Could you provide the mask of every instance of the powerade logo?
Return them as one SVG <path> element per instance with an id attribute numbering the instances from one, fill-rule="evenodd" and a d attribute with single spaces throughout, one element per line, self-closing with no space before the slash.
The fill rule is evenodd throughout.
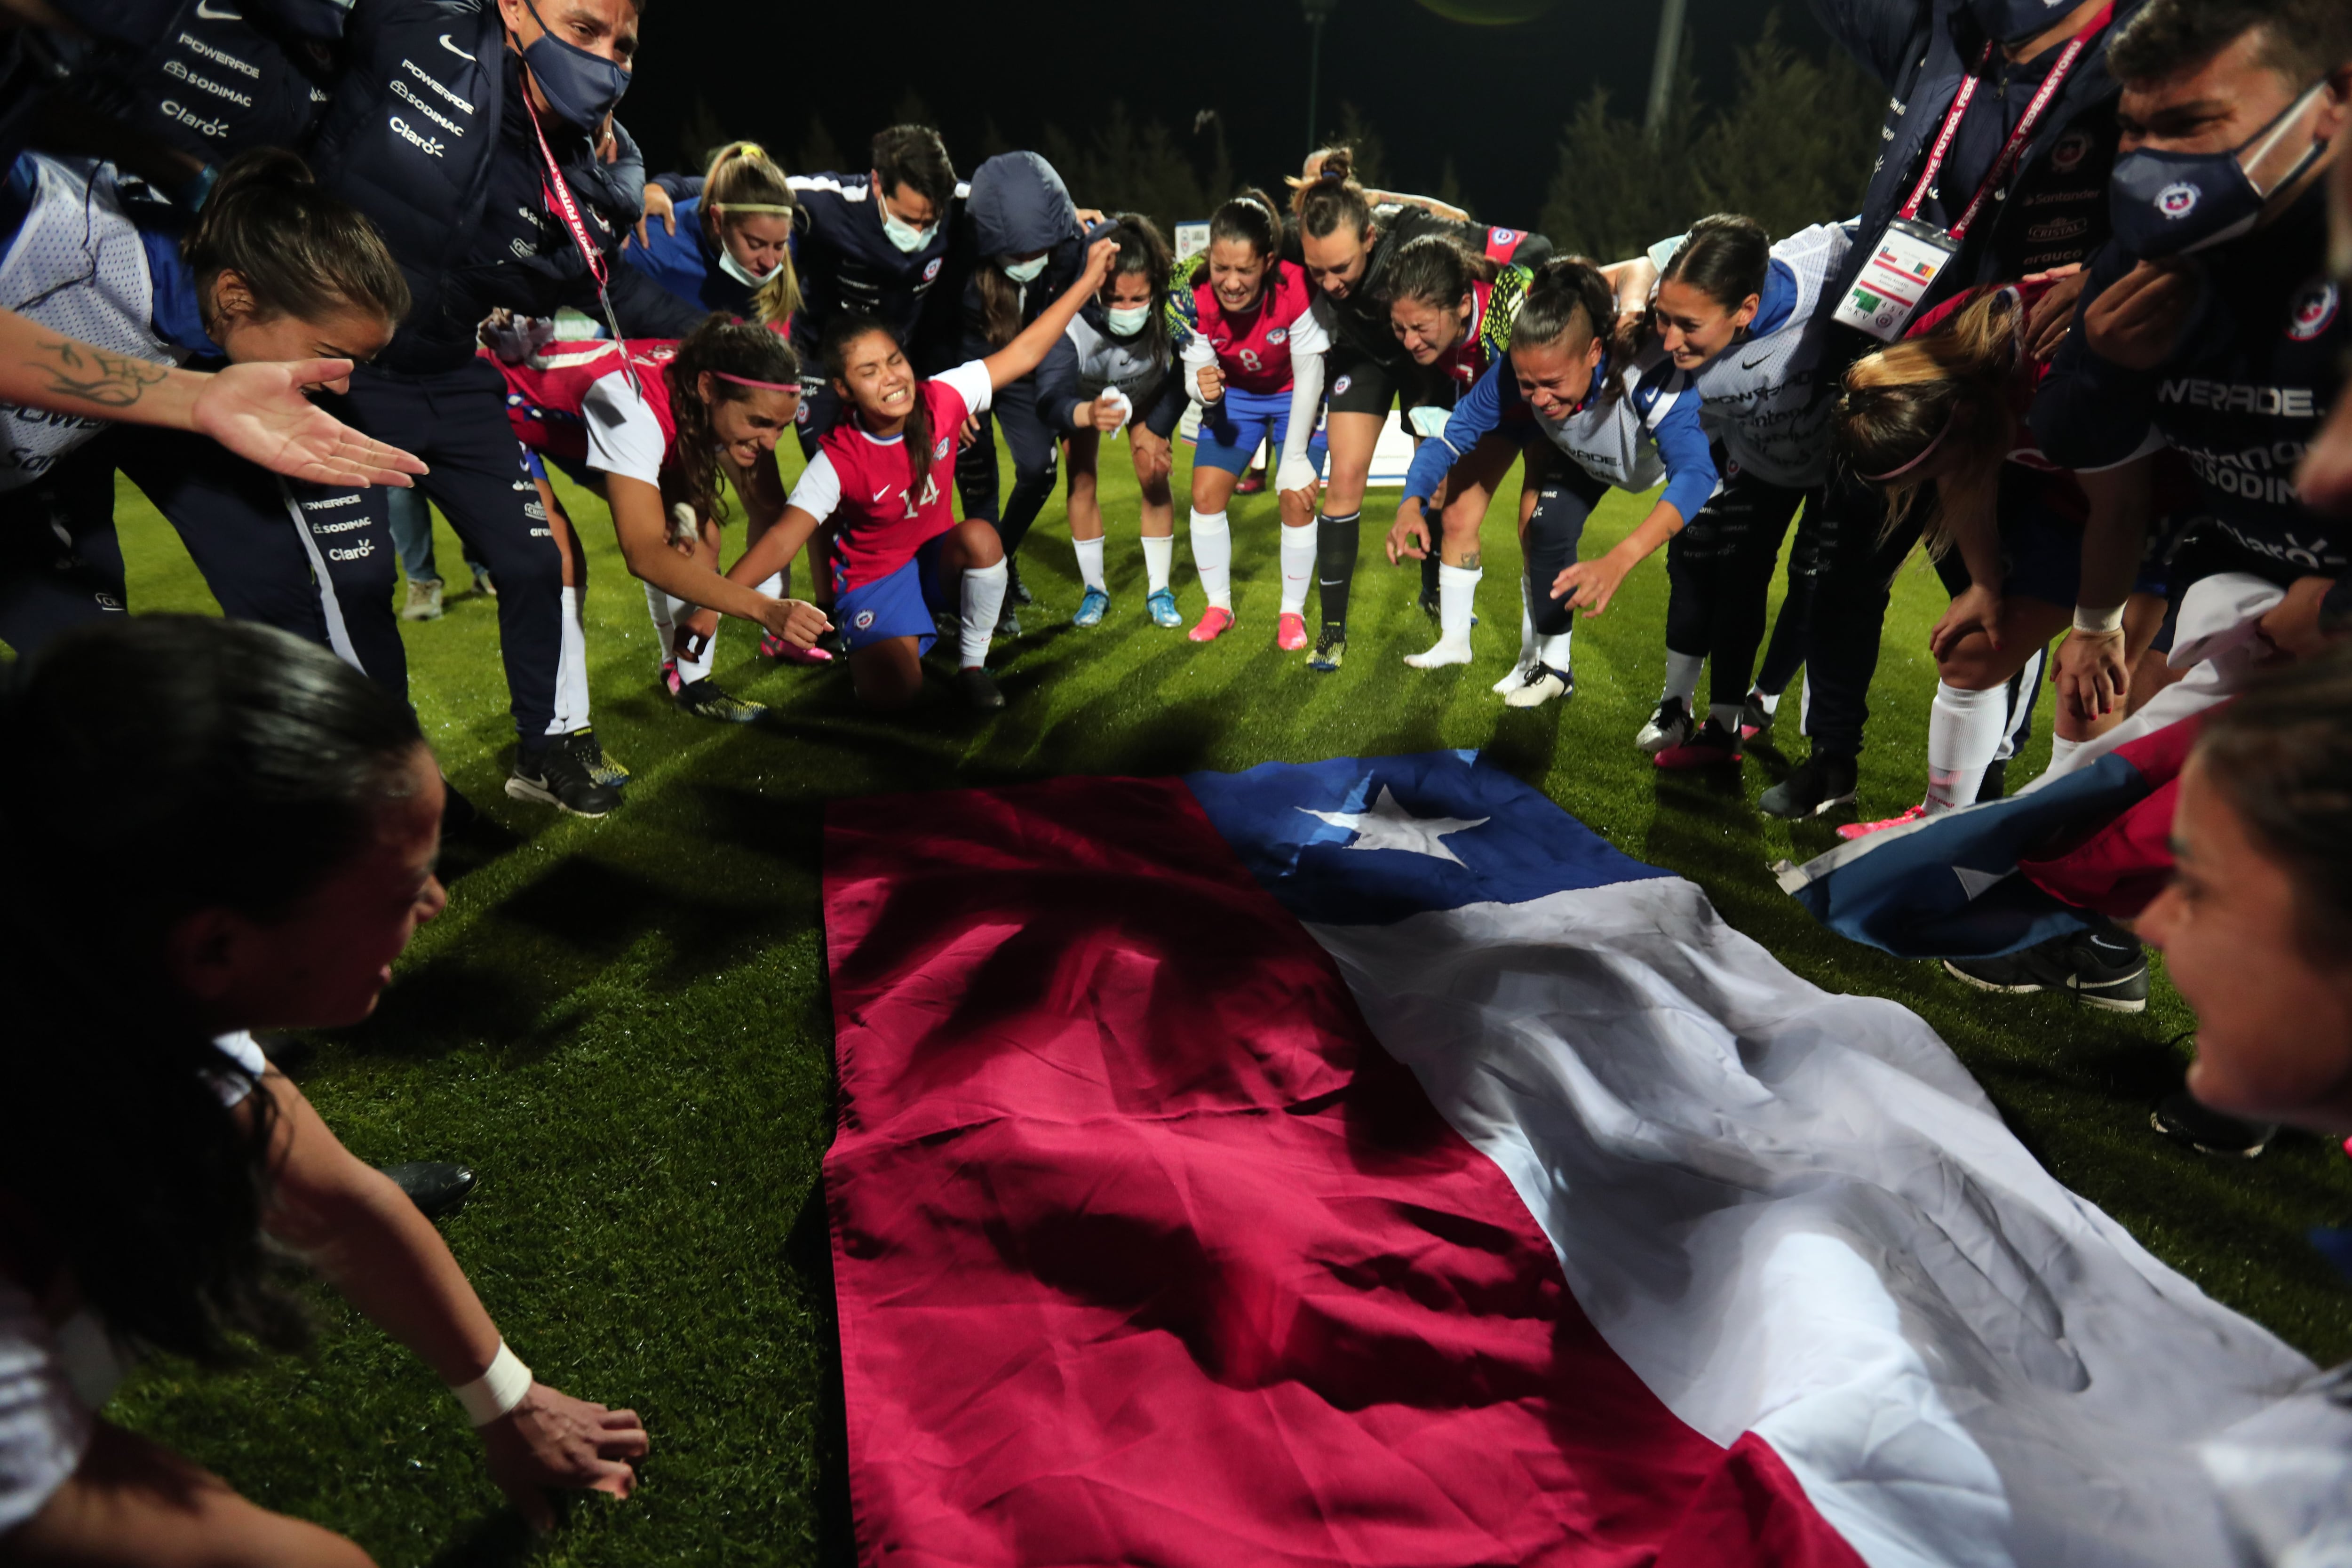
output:
<path id="1" fill-rule="evenodd" d="M 2177 183 L 2159 191 L 2155 199 L 2157 209 L 2164 217 L 2176 220 L 2189 216 L 2198 204 L 2200 194 L 2198 187 L 2187 183 Z"/>
<path id="2" fill-rule="evenodd" d="M 2341 299 L 2337 286 L 2333 281 L 2321 281 L 2309 286 L 2297 295 L 2291 310 L 2288 335 L 2295 342 L 2311 342 L 2323 334 L 2336 320 Z"/>

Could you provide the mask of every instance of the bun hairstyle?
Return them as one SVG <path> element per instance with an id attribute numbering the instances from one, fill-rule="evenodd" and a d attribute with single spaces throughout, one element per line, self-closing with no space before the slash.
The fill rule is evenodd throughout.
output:
<path id="1" fill-rule="evenodd" d="M 2229 803 L 2260 848 L 2288 873 L 2295 888 L 2300 943 L 2305 958 L 2317 967 L 2339 971 L 2352 954 L 2352 731 L 2342 721 L 2352 706 L 2352 647 L 2339 645 L 2311 658 L 2279 666 L 2252 681 L 2229 703 L 2210 711 L 2200 732 L 2193 759 Z"/>
<path id="2" fill-rule="evenodd" d="M 1344 224 L 1359 239 L 1371 231 L 1371 207 L 1366 193 L 1354 177 L 1352 149 L 1343 144 L 1321 150 L 1321 171 L 1315 179 L 1298 184 L 1291 203 L 1303 235 L 1321 238 L 1339 230 Z"/>
<path id="3" fill-rule="evenodd" d="M 722 226 L 756 215 L 781 216 L 796 222 L 800 207 L 783 169 L 755 142 L 734 142 L 720 148 L 708 165 L 701 198 L 705 232 L 713 244 L 723 244 Z M 781 257 L 778 267 L 754 294 L 753 308 L 763 321 L 783 322 L 800 307 L 801 291 L 792 254 L 788 248 Z"/>
<path id="4" fill-rule="evenodd" d="M 1925 481 L 1940 471 L 1990 472 L 2004 459 L 2016 437 L 2010 386 L 2020 364 L 2021 314 L 2015 292 L 1997 287 L 1979 289 L 1935 331 L 1876 349 L 1850 366 L 1832 413 L 1832 442 L 1853 470 L 1886 493 L 1889 531 L 1902 525 Z M 1931 529 L 1930 549 L 1941 551 L 1948 536 Z"/>
<path id="5" fill-rule="evenodd" d="M 279 922 L 377 837 L 385 804 L 406 797 L 422 737 L 408 704 L 315 645 L 278 630 L 211 616 L 118 616 L 67 634 L 0 677 L 0 743 L 12 762 L 0 774 L 0 985 L 20 1047 L 9 1055 L 10 1096 L 0 1111 L 0 1255 L 36 1289 L 65 1273 L 114 1334 L 137 1344 L 220 1365 L 243 1360 L 236 1335 L 283 1349 L 304 1337 L 300 1310 L 276 1286 L 261 1237 L 274 1119 L 269 1096 L 250 1095 L 243 1125 L 222 1103 L 223 1085 L 250 1081 L 215 1046 L 165 967 L 168 934 L 188 914 L 224 907 L 257 922 Z"/>
<path id="6" fill-rule="evenodd" d="M 1390 300 L 1413 299 L 1437 310 L 1453 309 L 1471 294 L 1473 282 L 1493 282 L 1500 268 L 1492 258 L 1474 254 L 1447 234 L 1429 234 L 1414 238 L 1396 252 L 1387 281 Z"/>
<path id="7" fill-rule="evenodd" d="M 1770 264 L 1769 238 L 1756 220 L 1741 215 L 1716 214 L 1698 219 L 1660 274 L 1660 282 L 1675 281 L 1693 287 L 1727 310 L 1738 309 L 1749 297 L 1761 295 Z"/>
<path id="8" fill-rule="evenodd" d="M 845 383 L 846 360 L 851 346 L 865 337 L 878 334 L 901 350 L 904 346 L 895 330 L 876 317 L 846 311 L 826 327 L 818 348 L 826 374 L 836 382 Z M 909 495 L 919 503 L 929 476 L 933 436 L 929 408 L 919 382 L 904 427 L 904 444 L 910 464 Z"/>
<path id="9" fill-rule="evenodd" d="M 1211 247 L 1223 240 L 1249 244 L 1261 259 L 1270 264 L 1279 259 L 1283 242 L 1283 223 L 1279 208 L 1264 190 L 1248 186 L 1215 209 L 1210 219 L 1209 235 Z M 1192 273 L 1192 285 L 1196 288 L 1207 278 L 1208 265 L 1205 253 Z M 1273 279 L 1269 277 L 1265 285 L 1270 288 Z"/>
<path id="10" fill-rule="evenodd" d="M 225 166 L 181 246 L 194 273 L 207 330 L 217 331 L 211 306 L 215 282 L 224 271 L 233 271 L 245 282 L 263 321 L 290 316 L 315 322 L 344 310 L 359 310 L 396 325 L 412 305 L 409 287 L 377 231 L 364 216 L 319 185 L 302 158 L 282 149 L 258 148 L 241 153 Z"/>
<path id="11" fill-rule="evenodd" d="M 1596 264 L 1582 257 L 1554 258 L 1536 269 L 1512 323 L 1512 346 L 1559 344 L 1580 354 L 1596 339 L 1603 340 L 1612 357 L 1622 363 L 1636 347 L 1630 329 L 1620 331 L 1615 292 Z M 1622 396 L 1622 380 L 1612 375 L 1601 390 L 1604 404 Z"/>
<path id="12" fill-rule="evenodd" d="M 685 499 L 698 517 L 721 521 L 725 515 L 710 410 L 700 394 L 700 377 L 706 374 L 788 385 L 798 383 L 801 365 L 796 353 L 780 331 L 715 313 L 703 321 L 681 342 L 664 370 L 677 429 L 675 447 Z M 712 384 L 711 397 L 721 403 L 743 402 L 755 390 L 717 378 Z"/>

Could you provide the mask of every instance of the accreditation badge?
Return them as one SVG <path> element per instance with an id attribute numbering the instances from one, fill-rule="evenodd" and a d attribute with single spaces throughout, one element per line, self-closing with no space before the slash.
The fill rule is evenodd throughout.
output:
<path id="1" fill-rule="evenodd" d="M 1850 289 L 1833 312 L 1836 321 L 1853 327 L 1884 342 L 1899 338 L 1937 277 L 1958 249 L 1958 243 L 1946 232 L 1913 219 L 1897 218 L 1892 221 L 1872 251 Z"/>

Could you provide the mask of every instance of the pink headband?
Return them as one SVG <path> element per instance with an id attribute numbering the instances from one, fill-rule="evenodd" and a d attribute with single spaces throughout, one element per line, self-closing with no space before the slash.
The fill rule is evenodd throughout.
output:
<path id="1" fill-rule="evenodd" d="M 1882 474 L 1862 476 L 1867 483 L 1884 483 L 1899 478 L 1917 468 L 1935 454 L 1957 424 L 1957 407 L 1943 428 L 1928 445 L 1917 456 L 1897 468 Z"/>
<path id="2" fill-rule="evenodd" d="M 799 383 L 782 384 L 752 379 L 714 371 L 708 373 L 719 379 L 750 388 L 784 392 L 800 393 L 803 389 Z"/>

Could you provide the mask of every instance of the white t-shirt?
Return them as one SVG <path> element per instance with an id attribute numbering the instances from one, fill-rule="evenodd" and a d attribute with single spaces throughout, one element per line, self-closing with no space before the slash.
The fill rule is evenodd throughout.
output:
<path id="1" fill-rule="evenodd" d="M 5 1277 L 0 1277 L 0 1538 L 38 1513 L 79 1465 L 91 1439 L 96 1416 L 76 1392 L 58 1349 L 56 1332 L 42 1316 L 31 1294 Z"/>
<path id="2" fill-rule="evenodd" d="M 790 495 L 788 505 L 806 513 L 822 523 L 840 506 L 840 479 L 828 455 L 820 450 L 807 464 Z M 993 384 L 985 363 L 971 360 L 930 379 L 946 384 L 961 397 L 970 414 L 976 416 L 992 407 Z M 862 438 L 877 446 L 898 445 L 903 437 L 876 437 L 859 427 L 856 431 Z M 854 412 L 845 410 L 844 419 L 855 426 L 856 417 Z"/>
<path id="3" fill-rule="evenodd" d="M 594 383 L 581 401 L 588 445 L 587 462 L 591 468 L 657 486 L 667 445 L 660 423 L 625 375 L 616 371 Z"/>

